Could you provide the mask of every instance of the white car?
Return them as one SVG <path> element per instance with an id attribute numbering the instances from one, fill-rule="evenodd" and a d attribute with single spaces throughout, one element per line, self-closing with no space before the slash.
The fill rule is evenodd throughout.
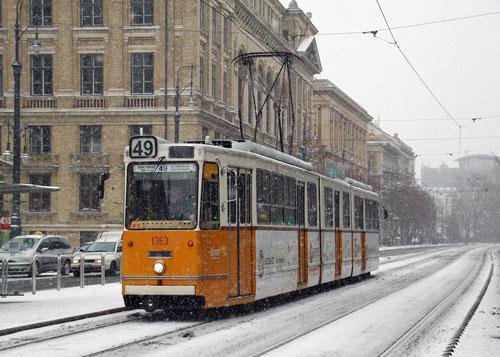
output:
<path id="1" fill-rule="evenodd" d="M 122 235 L 120 230 L 120 234 L 102 235 L 88 247 L 86 251 L 73 256 L 71 263 L 71 270 L 75 277 L 79 277 L 81 268 L 81 258 L 84 257 L 84 272 L 100 272 L 101 268 L 103 253 L 104 255 L 104 263 L 106 275 L 115 275 L 119 272 L 121 267 L 122 247 Z M 104 232 L 108 234 L 112 232 Z"/>

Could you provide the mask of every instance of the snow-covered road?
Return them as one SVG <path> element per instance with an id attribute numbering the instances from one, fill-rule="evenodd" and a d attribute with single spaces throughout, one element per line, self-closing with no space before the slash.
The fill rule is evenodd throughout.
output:
<path id="1" fill-rule="evenodd" d="M 489 252 L 492 246 L 479 247 L 461 246 L 382 258 L 380 269 L 368 279 L 349 284 L 334 284 L 326 289 L 310 294 L 295 294 L 285 301 L 271 300 L 249 312 L 230 310 L 217 317 L 212 314 L 178 318 L 155 313 L 151 319 L 117 317 L 116 324 L 108 325 L 109 317 L 95 319 L 91 322 L 78 322 L 5 336 L 0 341 L 0 348 L 9 338 L 26 339 L 54 336 L 51 340 L 2 351 L 2 355 L 43 355 L 58 356 L 99 354 L 115 356 L 157 355 L 166 356 L 249 356 L 265 354 L 271 356 L 379 356 L 468 277 L 454 295 L 424 324 L 395 350 L 390 355 L 441 355 L 484 284 L 492 263 Z M 498 337 L 486 339 L 481 333 L 481 349 L 481 356 L 500 350 L 500 314 L 489 319 L 489 335 Z M 487 306 L 480 305 L 480 310 L 499 308 L 499 250 L 496 246 L 493 283 L 485 298 Z M 467 329 L 462 343 L 473 346 L 480 337 Z M 80 334 L 87 323 L 97 327 Z M 466 346 L 459 345 L 463 355 L 471 355 Z M 55 337 L 63 331 L 75 332 L 60 338 Z M 474 316 L 470 325 L 476 324 Z"/>

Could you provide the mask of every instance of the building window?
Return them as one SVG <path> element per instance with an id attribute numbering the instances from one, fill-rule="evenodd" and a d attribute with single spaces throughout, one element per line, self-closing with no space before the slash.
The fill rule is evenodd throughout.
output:
<path id="1" fill-rule="evenodd" d="M 98 190 L 99 174 L 80 174 L 79 191 L 79 211 L 100 211 L 100 201 L 98 195 Z"/>
<path id="2" fill-rule="evenodd" d="M 52 0 L 31 0 L 31 26 L 52 26 Z"/>
<path id="3" fill-rule="evenodd" d="M 152 135 L 152 125 L 131 125 L 130 128 L 130 136 L 148 135 Z"/>
<path id="4" fill-rule="evenodd" d="M 81 57 L 81 95 L 103 95 L 103 54 L 82 54 Z"/>
<path id="5" fill-rule="evenodd" d="M 81 25 L 82 27 L 93 26 L 103 26 L 103 0 L 81 0 L 80 5 Z"/>
<path id="6" fill-rule="evenodd" d="M 153 53 L 133 53 L 131 56 L 131 79 L 132 81 L 131 86 L 132 90 L 132 94 L 153 94 L 154 90 L 154 57 Z"/>
<path id="7" fill-rule="evenodd" d="M 131 13 L 132 25 L 154 25 L 154 0 L 131 0 Z"/>
<path id="8" fill-rule="evenodd" d="M 35 193 L 29 193 L 29 211 L 34 212 L 50 212 L 50 192 L 39 192 Z M 50 174 L 37 174 L 35 175 L 30 175 L 29 180 L 30 184 L 36 185 L 49 186 L 51 185 L 51 178 Z"/>
<path id="9" fill-rule="evenodd" d="M 85 154 L 95 154 L 101 153 L 101 126 L 80 126 L 80 153 Z"/>
<path id="10" fill-rule="evenodd" d="M 200 56 L 200 91 L 202 95 L 205 94 L 204 78 L 205 72 L 205 61 L 203 56 Z"/>
<path id="11" fill-rule="evenodd" d="M 212 66 L 212 94 L 215 102 L 216 99 L 217 101 L 217 67 L 214 63 Z"/>
<path id="12" fill-rule="evenodd" d="M 97 232 L 93 231 L 81 231 L 80 234 L 80 246 L 88 242 L 92 242 L 96 240 L 97 238 Z"/>
<path id="13" fill-rule="evenodd" d="M 53 59 L 52 55 L 37 55 L 39 56 L 31 55 L 31 94 L 35 96 L 48 95 L 52 95 L 53 91 Z"/>
<path id="14" fill-rule="evenodd" d="M 228 21 L 227 17 L 224 16 L 223 21 L 223 45 L 225 50 L 228 50 Z"/>
<path id="15" fill-rule="evenodd" d="M 223 100 L 226 105 L 227 105 L 227 94 L 228 90 L 227 85 L 228 87 L 227 78 L 227 72 L 224 72 L 223 75 Z"/>
<path id="16" fill-rule="evenodd" d="M 30 152 L 33 154 L 47 154 L 51 152 L 51 126 L 31 126 L 30 129 Z"/>
<path id="17" fill-rule="evenodd" d="M 205 5 L 204 1 L 206 0 L 200 0 L 200 30 L 203 32 L 205 32 L 206 28 L 205 9 Z"/>
<path id="18" fill-rule="evenodd" d="M 3 96 L 3 54 L 0 54 L 0 96 Z M 0 18 L 1 16 L 1 10 L 0 12 Z"/>
<path id="19" fill-rule="evenodd" d="M 214 8 L 212 8 L 212 40 L 215 42 L 217 42 L 217 10 Z"/>

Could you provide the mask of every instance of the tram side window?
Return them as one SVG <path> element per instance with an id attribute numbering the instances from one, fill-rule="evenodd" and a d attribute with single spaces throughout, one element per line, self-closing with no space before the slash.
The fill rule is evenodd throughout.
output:
<path id="1" fill-rule="evenodd" d="M 272 203 L 271 212 L 271 220 L 272 224 L 278 225 L 282 225 L 284 222 L 284 209 L 283 205 L 284 201 L 284 179 L 282 175 L 272 173 L 271 178 L 271 205 Z"/>
<path id="2" fill-rule="evenodd" d="M 312 183 L 307 183 L 307 196 L 308 218 L 308 224 L 311 226 L 316 226 L 317 224 L 317 191 L 316 184 Z"/>
<path id="3" fill-rule="evenodd" d="M 240 223 L 251 223 L 251 174 L 240 174 L 238 180 L 238 192 L 239 202 L 240 206 L 239 207 Z"/>
<path id="4" fill-rule="evenodd" d="M 362 198 L 355 196 L 354 199 L 354 216 L 355 220 L 354 223 L 355 229 L 362 229 L 364 228 L 363 221 L 364 202 L 363 198 Z"/>
<path id="5" fill-rule="evenodd" d="M 332 197 L 333 191 L 331 188 L 325 186 L 324 191 L 324 197 L 325 219 L 325 226 L 328 227 L 333 227 L 334 220 L 333 201 Z"/>
<path id="6" fill-rule="evenodd" d="M 305 198 L 304 187 L 304 183 L 299 181 L 296 187 L 297 197 L 297 223 L 302 227 L 304 227 L 305 223 L 305 204 L 304 200 Z"/>
<path id="7" fill-rule="evenodd" d="M 231 223 L 236 223 L 236 184 L 235 173 L 231 171 L 228 171 L 227 176 L 227 186 L 228 198 L 227 196 L 228 204 L 228 221 Z"/>
<path id="8" fill-rule="evenodd" d="M 285 178 L 284 200 L 285 212 L 285 225 L 296 225 L 297 200 L 296 181 L 294 178 L 286 177 Z"/>
<path id="9" fill-rule="evenodd" d="M 375 230 L 379 228 L 378 213 L 378 202 L 373 200 L 366 200 L 366 221 L 367 229 L 370 230 Z"/>
<path id="10" fill-rule="evenodd" d="M 346 229 L 350 228 L 351 224 L 350 225 L 351 217 L 350 196 L 351 195 L 347 192 L 343 192 L 343 219 L 343 228 Z"/>
<path id="11" fill-rule="evenodd" d="M 338 229 L 340 228 L 340 192 L 336 190 L 335 189 L 334 196 L 334 206 L 335 224 L 335 228 Z"/>
<path id="12" fill-rule="evenodd" d="M 200 229 L 215 229 L 219 228 L 219 177 L 217 164 L 211 163 L 205 163 L 204 165 L 202 187 L 202 202 L 200 222 Z"/>
<path id="13" fill-rule="evenodd" d="M 257 217 L 258 223 L 265 224 L 270 223 L 271 210 L 270 175 L 269 171 L 257 170 Z"/>

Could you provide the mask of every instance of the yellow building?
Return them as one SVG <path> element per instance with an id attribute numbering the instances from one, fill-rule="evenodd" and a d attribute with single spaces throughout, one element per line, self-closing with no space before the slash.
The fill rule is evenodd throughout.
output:
<path id="1" fill-rule="evenodd" d="M 175 141 L 174 115 L 178 98 L 179 140 L 200 140 L 206 136 L 240 138 L 239 112 L 245 138 L 253 138 L 256 120 L 254 98 L 262 105 L 267 88 L 279 72 L 281 64 L 280 57 L 255 58 L 254 65 L 255 78 L 252 86 L 243 64 L 232 62 L 239 54 L 259 52 L 289 52 L 299 58 L 294 61 L 290 84 L 285 93 L 291 92 L 294 101 L 293 116 L 290 104 L 279 107 L 283 123 L 285 148 L 299 155 L 304 133 L 301 129 L 312 109 L 313 75 L 322 71 L 313 35 L 317 33 L 309 15 L 302 12 L 293 0 L 287 9 L 277 0 L 189 0 L 183 1 L 125 0 L 8 0 L 0 2 L 0 97 L 1 151 L 12 150 L 12 137 L 14 80 L 11 65 L 14 60 L 16 14 L 21 26 L 20 48 L 21 76 L 21 110 L 22 148 L 25 144 L 31 160 L 21 165 L 21 182 L 61 187 L 59 192 L 21 195 L 23 232 L 40 231 L 67 235 L 73 246 L 95 238 L 98 232 L 122 228 L 124 181 L 122 155 L 131 135 L 142 133 L 156 135 Z M 279 147 L 277 104 L 279 96 L 274 95 L 263 111 L 258 126 L 257 142 Z M 101 173 L 110 173 L 104 200 L 98 200 L 97 181 Z M 0 176 L 7 181 L 11 181 L 11 166 L 7 160 L 0 165 Z M 30 47 L 37 33 L 44 48 L 38 56 Z M 9 195 L 4 195 L 3 211 L 9 211 Z M 188 103 L 191 93 L 195 101 L 194 106 Z"/>
<path id="2" fill-rule="evenodd" d="M 318 139 L 312 142 L 318 154 L 315 161 L 316 170 L 320 172 L 342 178 L 346 176 L 361 182 L 368 183 L 367 140 L 367 126 L 373 119 L 362 107 L 330 81 L 326 79 L 315 79 L 314 84 L 314 96 L 313 111 L 311 115 L 314 122 L 312 126 L 314 133 L 313 137 Z"/>

